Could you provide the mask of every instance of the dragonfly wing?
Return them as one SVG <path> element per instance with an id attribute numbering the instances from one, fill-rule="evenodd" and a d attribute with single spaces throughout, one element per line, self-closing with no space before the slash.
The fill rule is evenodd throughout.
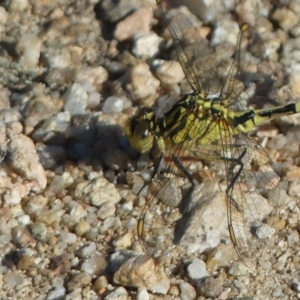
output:
<path id="1" fill-rule="evenodd" d="M 230 236 L 238 254 L 242 261 L 249 267 L 255 265 L 256 259 L 262 251 L 267 241 L 275 231 L 272 225 L 276 217 L 279 197 L 279 176 L 275 173 L 271 159 L 266 150 L 252 139 L 245 137 L 241 137 L 232 148 L 235 155 L 226 162 L 228 177 L 228 187 L 226 192 L 228 203 L 228 224 Z"/>
<path id="2" fill-rule="evenodd" d="M 194 91 L 198 91 L 204 98 L 210 95 L 218 95 L 222 86 L 222 82 L 221 77 L 218 72 L 218 67 L 220 64 L 216 55 L 209 45 L 207 40 L 202 38 L 199 31 L 200 27 L 199 21 L 195 20 L 195 16 L 183 9 L 173 9 L 167 12 L 164 11 L 162 6 L 160 3 L 159 5 L 168 23 L 168 27 L 174 41 L 174 45 L 178 59 L 182 67 L 188 81 Z"/>
<path id="3" fill-rule="evenodd" d="M 189 166 L 192 166 L 193 172 L 202 171 L 201 154 L 207 158 L 207 153 L 192 153 L 193 143 L 186 142 L 188 132 L 194 127 L 193 121 L 186 130 L 181 143 L 175 144 L 166 152 L 164 160 L 164 166 L 160 168 L 149 188 L 145 206 L 139 219 L 138 226 L 138 234 L 141 246 L 146 253 L 153 257 L 158 257 L 167 253 L 176 247 L 186 236 L 190 234 L 197 224 L 201 223 L 201 218 L 206 207 L 214 197 L 219 190 L 218 185 L 213 179 L 199 184 L 200 180 L 195 180 Z"/>
<path id="4" fill-rule="evenodd" d="M 146 204 L 140 216 L 138 226 L 138 234 L 140 243 L 145 253 L 152 257 L 158 257 L 170 251 L 174 246 L 174 224 L 181 216 L 178 206 L 182 198 L 181 191 L 175 186 L 175 176 L 171 173 L 169 178 L 166 176 L 161 174 L 156 176 L 155 180 L 150 184 L 147 198 L 146 199 Z"/>

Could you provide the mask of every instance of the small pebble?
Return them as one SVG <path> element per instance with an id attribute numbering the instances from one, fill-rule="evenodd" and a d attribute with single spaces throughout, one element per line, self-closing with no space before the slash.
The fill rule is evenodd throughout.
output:
<path id="1" fill-rule="evenodd" d="M 92 275 L 96 275 L 99 274 L 104 271 L 107 264 L 106 263 L 105 259 L 102 255 L 98 254 L 95 254 L 85 260 L 83 262 L 80 269 L 85 272 Z"/>
<path id="2" fill-rule="evenodd" d="M 77 255 L 81 257 L 81 258 L 85 258 L 90 256 L 95 253 L 96 249 L 96 244 L 92 242 L 87 245 L 83 246 L 80 250 L 77 251 Z"/>
<path id="3" fill-rule="evenodd" d="M 280 286 L 276 287 L 272 293 L 272 297 L 277 298 L 283 298 L 281 297 L 285 295 L 283 295 L 282 287 L 278 287 Z"/>
<path id="4" fill-rule="evenodd" d="M 49 268 L 53 273 L 58 274 L 64 274 L 69 272 L 72 266 L 71 263 L 66 254 L 61 254 L 63 255 L 53 256 L 51 259 L 49 264 Z"/>
<path id="5" fill-rule="evenodd" d="M 41 41 L 38 36 L 37 36 L 33 34 L 24 34 L 20 39 L 16 47 L 16 49 L 21 58 L 21 62 L 26 66 L 32 68 L 34 68 L 38 66 L 40 56 L 41 46 L 42 45 Z"/>
<path id="6" fill-rule="evenodd" d="M 19 259 L 17 266 L 20 270 L 27 270 L 34 264 L 35 258 L 31 256 L 23 256 L 23 257 Z"/>
<path id="7" fill-rule="evenodd" d="M 221 293 L 223 289 L 221 284 L 219 280 L 215 278 L 211 277 L 205 277 L 207 278 L 200 279 L 197 284 L 197 291 L 202 295 L 206 297 L 217 298 L 220 293 Z"/>
<path id="8" fill-rule="evenodd" d="M 234 284 L 237 289 L 238 289 L 241 294 L 246 294 L 247 292 L 246 286 L 245 283 L 239 280 L 234 280 Z"/>
<path id="9" fill-rule="evenodd" d="M 9 11 L 12 12 L 21 12 L 25 10 L 28 6 L 29 4 L 28 0 L 13 0 L 9 2 Z"/>
<path id="10" fill-rule="evenodd" d="M 183 80 L 185 76 L 181 66 L 178 61 L 166 61 L 159 59 L 157 59 L 152 62 L 152 67 L 154 68 L 155 74 L 159 80 L 163 83 L 167 85 L 173 85 L 179 83 Z"/>
<path id="11" fill-rule="evenodd" d="M 124 104 L 123 100 L 121 98 L 114 96 L 109 96 L 105 101 L 102 109 L 104 113 L 108 114 L 111 113 L 118 113 L 122 112 Z"/>
<path id="12" fill-rule="evenodd" d="M 231 275 L 235 277 L 244 276 L 247 274 L 248 274 L 248 268 L 243 264 L 239 262 L 236 262 L 232 264 L 228 272 Z"/>
<path id="13" fill-rule="evenodd" d="M 94 206 L 98 207 L 102 204 L 106 202 L 110 202 L 115 203 L 120 202 L 121 198 L 115 186 L 109 182 L 104 178 L 100 178 L 102 177 L 89 181 L 84 181 L 77 184 L 74 191 L 74 197 L 77 199 L 82 200 L 89 203 Z"/>
<path id="14" fill-rule="evenodd" d="M 78 236 L 82 236 L 86 233 L 91 229 L 91 226 L 89 222 L 85 220 L 80 220 L 82 221 L 79 221 L 75 228 L 75 231 Z"/>
<path id="15" fill-rule="evenodd" d="M 209 274 L 206 269 L 206 265 L 205 262 L 197 258 L 194 258 L 192 262 L 187 268 L 188 275 L 192 280 L 196 280 L 201 278 L 209 276 Z"/>
<path id="16" fill-rule="evenodd" d="M 5 24 L 7 20 L 8 16 L 8 14 L 6 10 L 2 5 L 0 8 L 0 22 L 1 24 Z"/>
<path id="17" fill-rule="evenodd" d="M 76 83 L 73 84 L 73 85 L 69 87 L 65 93 L 64 92 L 63 98 L 65 102 L 65 110 L 71 113 L 71 115 L 77 115 L 84 114 L 85 111 L 87 106 L 88 96 L 87 92 L 86 92 L 80 84 Z"/>
<path id="18" fill-rule="evenodd" d="M 105 232 L 109 229 L 115 230 L 121 227 L 121 221 L 119 217 L 109 217 L 105 219 L 101 227 L 101 232 Z"/>
<path id="19" fill-rule="evenodd" d="M 147 97 L 149 97 L 155 94 L 160 84 L 159 80 L 154 77 L 150 71 L 150 69 L 148 65 L 144 63 L 140 63 L 132 68 L 130 71 L 130 81 L 127 85 L 127 87 L 131 92 L 136 99 L 143 99 Z"/>
<path id="20" fill-rule="evenodd" d="M 118 287 L 113 291 L 108 294 L 104 299 L 105 300 L 117 300 L 115 299 L 122 300 L 128 300 L 128 293 L 124 287 Z"/>
<path id="21" fill-rule="evenodd" d="M 4 273 L 3 280 L 8 287 L 9 289 L 13 289 L 20 284 L 21 284 L 22 280 L 24 280 L 23 276 L 22 275 L 15 272 L 9 272 L 5 274 Z"/>
<path id="22" fill-rule="evenodd" d="M 137 287 L 144 286 L 148 290 L 165 295 L 168 291 L 170 287 L 170 281 L 162 268 L 156 265 L 152 259 L 146 256 L 138 256 L 129 259 L 124 263 L 114 275 L 114 282 L 126 286 L 133 286 Z"/>
<path id="23" fill-rule="evenodd" d="M 113 216 L 116 210 L 116 207 L 114 203 L 110 202 L 104 202 L 99 208 L 97 212 L 97 216 L 102 220 L 103 220 L 110 216 Z"/>
<path id="24" fill-rule="evenodd" d="M 144 287 L 139 287 L 137 291 L 136 298 L 136 300 L 149 300 L 150 298 L 149 294 L 146 288 Z"/>
<path id="25" fill-rule="evenodd" d="M 180 292 L 181 290 L 180 296 L 182 300 L 191 300 L 196 299 L 196 291 L 194 287 L 187 282 L 182 282 L 179 287 L 180 287 Z"/>
<path id="26" fill-rule="evenodd" d="M 130 15 L 122 21 L 118 23 L 114 34 L 115 38 L 119 41 L 123 41 L 130 38 L 139 33 L 146 33 L 150 32 L 150 27 L 151 21 L 153 16 L 152 11 L 153 10 L 148 7 L 141 7 L 141 8 L 132 14 Z"/>
<path id="27" fill-rule="evenodd" d="M 63 299 L 66 293 L 66 288 L 64 286 L 60 285 L 56 286 L 55 285 L 54 289 L 53 289 L 48 292 L 46 300 L 54 300 Z"/>
<path id="28" fill-rule="evenodd" d="M 44 241 L 46 237 L 48 232 L 47 228 L 45 224 L 40 222 L 35 222 L 37 223 L 30 224 L 29 229 L 30 227 L 30 231 L 33 237 L 37 239 L 37 240 Z"/>
<path id="29" fill-rule="evenodd" d="M 92 109 L 90 110 L 94 110 L 98 108 L 100 104 L 101 98 L 101 94 L 97 92 L 91 92 L 90 94 L 89 92 L 88 99 L 87 108 Z"/>
<path id="30" fill-rule="evenodd" d="M 87 216 L 87 212 L 82 205 L 78 204 L 79 203 L 74 202 L 71 209 L 70 214 L 71 217 L 77 222 L 82 218 Z"/>
<path id="31" fill-rule="evenodd" d="M 293 28 L 299 21 L 299 16 L 292 10 L 286 7 L 282 7 L 275 10 L 272 16 L 274 20 L 278 22 L 281 27 L 282 28 L 286 31 L 287 31 Z"/>
<path id="32" fill-rule="evenodd" d="M 85 286 L 90 284 L 92 280 L 92 276 L 90 274 L 83 272 L 82 272 L 73 276 L 71 280 L 67 283 L 67 287 L 68 291 L 70 291 L 74 290 L 78 288 L 82 288 Z"/>
<path id="33" fill-rule="evenodd" d="M 60 234 L 60 240 L 65 243 L 68 244 L 74 244 L 77 240 L 77 236 L 73 233 L 68 232 L 64 231 L 61 231 Z"/>
<path id="34" fill-rule="evenodd" d="M 26 227 L 19 225 L 17 226 L 15 226 L 12 230 L 12 235 L 13 241 L 16 246 L 21 248 L 22 247 L 26 248 L 27 247 L 35 247 L 36 243 L 35 239 L 32 236 Z"/>
<path id="35" fill-rule="evenodd" d="M 30 222 L 30 216 L 28 215 L 24 215 L 17 217 L 18 223 L 21 225 L 28 225 Z"/>
<path id="36" fill-rule="evenodd" d="M 237 38 L 239 33 L 239 26 L 237 22 L 229 20 L 224 19 L 224 20 L 218 22 L 213 32 L 211 42 L 211 46 L 213 47 L 220 44 L 224 42 L 224 41 L 229 42 L 233 45 L 236 45 Z"/>
<path id="37" fill-rule="evenodd" d="M 133 236 L 131 232 L 128 232 L 122 236 L 118 237 L 120 238 L 115 239 L 113 243 L 116 248 L 127 248 L 131 246 L 133 238 Z"/>
<path id="38" fill-rule="evenodd" d="M 101 276 L 97 278 L 94 284 L 95 288 L 101 290 L 107 288 L 108 284 L 108 281 L 106 277 L 105 276 Z"/>
<path id="39" fill-rule="evenodd" d="M 150 33 L 141 33 L 137 34 L 134 38 L 134 43 L 132 51 L 135 56 L 138 57 L 145 59 L 149 59 L 153 57 L 158 54 L 159 50 L 159 47 L 163 39 L 156 34 L 152 32 Z"/>
<path id="40" fill-rule="evenodd" d="M 298 294 L 300 291 L 300 282 L 299 281 L 295 279 L 292 284 L 292 286 L 293 290 L 297 292 Z"/>

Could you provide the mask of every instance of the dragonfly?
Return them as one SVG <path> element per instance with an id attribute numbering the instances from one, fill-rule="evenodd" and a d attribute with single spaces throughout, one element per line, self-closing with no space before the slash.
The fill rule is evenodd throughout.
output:
<path id="1" fill-rule="evenodd" d="M 247 108 L 247 97 L 252 98 L 246 86 L 251 86 L 246 74 L 251 61 L 255 60 L 254 54 L 247 52 L 248 45 L 243 46 L 244 40 L 251 40 L 252 28 L 249 24 L 241 24 L 232 60 L 228 67 L 224 67 L 205 39 L 198 39 L 185 43 L 182 38 L 184 29 L 181 24 L 182 18 L 175 15 L 174 18 L 165 11 L 161 0 L 156 0 L 157 4 L 167 23 L 172 36 L 178 58 L 192 91 L 183 96 L 162 116 L 158 116 L 153 107 L 143 107 L 135 116 L 128 120 L 125 132 L 132 147 L 143 153 L 150 153 L 155 162 L 153 175 L 147 192 L 146 203 L 139 218 L 137 228 L 138 237 L 143 250 L 150 256 L 157 257 L 164 255 L 176 247 L 201 221 L 201 216 L 210 201 L 217 194 L 216 184 L 225 185 L 225 191 L 229 235 L 240 260 L 248 267 L 252 267 L 274 231 L 273 225 L 276 219 L 279 203 L 279 188 L 280 178 L 275 171 L 273 162 L 268 152 L 252 135 L 260 125 L 273 119 L 300 112 L 300 103 L 292 103 L 269 108 L 251 109 Z M 190 167 L 200 161 L 205 161 L 215 176 L 210 182 L 206 181 L 199 169 Z M 254 30 L 254 40 L 258 39 Z M 222 66 L 225 71 L 221 76 Z"/>

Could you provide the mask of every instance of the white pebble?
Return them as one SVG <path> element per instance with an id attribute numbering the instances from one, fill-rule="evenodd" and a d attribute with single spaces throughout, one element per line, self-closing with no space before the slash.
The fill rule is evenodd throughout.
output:
<path id="1" fill-rule="evenodd" d="M 60 237 L 61 241 L 62 241 L 67 244 L 72 244 L 76 242 L 77 240 L 77 236 L 75 234 L 63 231 L 60 232 Z"/>
<path id="2" fill-rule="evenodd" d="M 124 287 L 119 287 L 117 288 L 112 292 L 107 295 L 104 299 L 105 300 L 117 300 L 115 299 L 122 300 L 127 300 L 128 298 L 128 293 Z"/>
<path id="3" fill-rule="evenodd" d="M 69 68 L 72 64 L 72 58 L 71 51 L 69 47 L 65 46 L 66 47 L 54 47 L 48 51 L 45 55 L 45 60 L 46 58 L 49 68 L 50 69 L 59 68 L 61 69 L 65 68 Z"/>
<path id="4" fill-rule="evenodd" d="M 196 298 L 196 291 L 194 287 L 190 284 L 187 282 L 183 282 L 180 284 L 180 288 L 181 292 L 180 296 L 182 300 L 192 300 Z"/>
<path id="5" fill-rule="evenodd" d="M 116 211 L 116 207 L 115 207 L 114 203 L 108 201 L 104 203 L 99 207 L 98 213 L 97 211 L 97 216 L 102 220 L 103 220 L 110 216 L 114 215 L 115 211 Z"/>
<path id="6" fill-rule="evenodd" d="M 7 124 L 8 124 L 12 122 L 19 122 L 17 121 L 21 120 L 21 116 L 20 112 L 19 112 L 14 108 L 9 108 L 11 109 L 6 109 L 1 111 L 0 118 L 1 121 Z M 1 100 L 2 102 L 2 99 Z"/>
<path id="7" fill-rule="evenodd" d="M 187 269 L 189 277 L 194 280 L 196 280 L 204 277 L 209 276 L 209 274 L 206 269 L 206 263 L 201 260 L 197 258 L 196 257 L 188 267 Z"/>
<path id="8" fill-rule="evenodd" d="M 11 234 L 4 234 L 0 235 L 0 241 L 1 245 L 4 245 L 11 242 L 12 236 Z M 1 270 L 0 272 L 1 274 Z"/>
<path id="9" fill-rule="evenodd" d="M 154 57 L 159 51 L 159 46 L 163 39 L 156 34 L 152 32 L 153 33 L 141 33 L 136 35 L 134 39 L 134 43 L 132 51 L 135 56 L 140 57 L 144 59 L 146 59 Z"/>
<path id="10" fill-rule="evenodd" d="M 82 205 L 78 204 L 79 203 L 74 202 L 74 206 L 72 208 L 70 212 L 70 216 L 74 219 L 75 222 L 76 220 L 76 223 L 80 221 L 80 219 L 86 216 L 87 216 L 87 212 Z"/>
<path id="11" fill-rule="evenodd" d="M 211 46 L 213 47 L 222 43 L 225 41 L 230 43 L 235 46 L 239 32 L 239 27 L 237 22 L 229 20 L 224 20 L 219 22 L 218 22 L 216 27 L 213 33 L 211 41 Z"/>
<path id="12" fill-rule="evenodd" d="M 25 215 L 24 213 L 24 215 L 17 217 L 17 218 L 19 225 L 28 225 L 30 222 L 30 217 L 29 215 Z"/>
<path id="13" fill-rule="evenodd" d="M 83 247 L 78 253 L 79 256 L 80 254 L 80 257 L 88 257 L 92 255 L 96 250 L 96 244 L 92 242 L 90 244 Z"/>
<path id="14" fill-rule="evenodd" d="M 133 237 L 131 232 L 127 232 L 127 233 L 117 238 L 113 241 L 113 246 L 114 244 L 115 248 L 120 249 L 128 248 L 132 243 Z"/>
<path id="15" fill-rule="evenodd" d="M 19 12 L 24 11 L 27 7 L 29 3 L 28 4 L 28 0 L 12 0 L 11 2 L 10 0 L 9 11 L 14 12 Z"/>
<path id="16" fill-rule="evenodd" d="M 229 270 L 228 273 L 233 276 L 236 277 L 245 276 L 248 272 L 248 271 L 247 267 L 243 264 L 239 262 L 236 262 L 231 265 Z"/>
<path id="17" fill-rule="evenodd" d="M 115 96 L 111 96 L 107 98 L 103 106 L 103 112 L 108 114 L 109 113 L 117 113 L 122 112 L 124 106 L 124 102 L 123 99 L 120 98 Z"/>
<path id="18" fill-rule="evenodd" d="M 76 74 L 74 82 L 79 83 L 85 86 L 86 86 L 87 82 L 90 87 L 92 89 L 86 91 L 90 92 L 95 90 L 108 80 L 108 75 L 109 77 L 107 70 L 101 66 L 97 66 L 99 67 L 87 67 L 83 69 L 78 70 Z"/>
<path id="19" fill-rule="evenodd" d="M 137 222 L 135 218 L 130 218 L 128 219 L 127 219 L 123 221 L 123 225 L 124 229 L 128 230 L 132 230 L 136 228 L 137 224 Z"/>
<path id="20" fill-rule="evenodd" d="M 86 110 L 88 98 L 88 93 L 82 88 L 81 84 L 75 83 L 73 85 L 68 88 L 66 92 L 64 93 L 63 98 L 65 101 L 65 110 L 68 111 L 73 115 L 84 114 L 85 110 Z"/>
<path id="21" fill-rule="evenodd" d="M 133 207 L 133 201 L 129 201 L 125 202 L 122 206 L 122 208 L 125 209 L 123 210 L 128 212 L 132 211 Z"/>
<path id="22" fill-rule="evenodd" d="M 12 190 L 7 192 L 6 192 L 3 197 L 4 202 L 7 204 L 11 205 L 15 205 L 20 203 L 22 198 L 21 197 L 19 190 Z"/>
<path id="23" fill-rule="evenodd" d="M 11 228 L 5 219 L 3 220 L 1 220 L 0 223 L 0 232 L 3 234 L 11 234 Z"/>
<path id="24" fill-rule="evenodd" d="M 81 271 L 83 271 L 91 275 L 99 274 L 102 270 L 103 271 L 107 264 L 103 256 L 99 254 L 94 254 L 89 258 L 85 260 L 81 266 Z"/>
<path id="25" fill-rule="evenodd" d="M 146 288 L 144 287 L 139 287 L 137 292 L 136 299 L 139 300 L 149 300 L 150 298 L 149 294 Z"/>
<path id="26" fill-rule="evenodd" d="M 105 219 L 101 227 L 101 232 L 103 233 L 107 232 L 108 229 L 112 229 L 114 230 L 120 227 L 121 227 L 121 221 L 119 217 L 109 217 Z"/>
<path id="27" fill-rule="evenodd" d="M 37 67 L 37 66 L 39 62 L 41 47 L 41 41 L 36 35 L 27 33 L 29 34 L 24 34 L 20 39 L 17 45 L 16 49 L 21 58 L 22 63 L 28 67 L 33 67 L 31 68 Z"/>
<path id="28" fill-rule="evenodd" d="M 75 188 L 74 195 L 77 199 L 82 199 L 92 205 L 97 207 L 106 202 L 110 201 L 114 203 L 118 203 L 121 199 L 120 194 L 112 183 L 108 182 L 105 178 L 100 178 L 90 181 L 79 182 Z"/>
<path id="29" fill-rule="evenodd" d="M 54 289 L 48 292 L 46 300 L 50 300 L 63 299 L 66 293 L 66 288 L 62 285 L 57 285 L 59 286 L 55 286 Z"/>
<path id="30" fill-rule="evenodd" d="M 7 20 L 8 16 L 7 12 L 3 6 L 1 6 L 0 9 L 0 23 L 5 24 Z"/>
<path id="31" fill-rule="evenodd" d="M 3 280 L 6 284 L 8 289 L 13 289 L 22 282 L 23 279 L 24 281 L 24 277 L 22 275 L 18 274 L 15 272 L 12 272 L 8 273 L 3 276 Z"/>

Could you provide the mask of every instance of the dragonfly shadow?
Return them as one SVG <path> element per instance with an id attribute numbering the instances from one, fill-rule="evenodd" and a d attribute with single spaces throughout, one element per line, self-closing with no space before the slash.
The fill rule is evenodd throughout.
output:
<path id="1" fill-rule="evenodd" d="M 174 234 L 174 244 L 176 245 L 180 243 L 195 227 L 198 223 L 205 208 L 209 201 L 213 198 L 215 193 L 211 193 L 211 192 L 203 194 L 204 191 L 209 191 L 202 187 L 199 191 L 199 186 L 194 184 L 192 185 L 184 196 L 179 208 L 182 217 L 176 222 Z"/>

